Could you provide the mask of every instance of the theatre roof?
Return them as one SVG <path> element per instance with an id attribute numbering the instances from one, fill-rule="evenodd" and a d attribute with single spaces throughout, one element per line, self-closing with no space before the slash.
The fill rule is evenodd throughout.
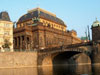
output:
<path id="1" fill-rule="evenodd" d="M 28 13 L 24 15 L 19 18 L 18 23 L 20 23 L 26 21 L 35 17 L 38 18 L 36 17 L 40 18 L 43 18 L 47 20 L 52 21 L 59 24 L 66 26 L 65 24 L 60 18 L 56 17 L 56 15 L 45 10 L 40 8 L 36 8 L 32 10 L 27 11 L 29 12 Z"/>

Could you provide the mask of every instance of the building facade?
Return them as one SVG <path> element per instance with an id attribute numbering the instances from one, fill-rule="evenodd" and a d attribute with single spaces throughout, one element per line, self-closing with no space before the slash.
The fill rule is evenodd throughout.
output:
<path id="1" fill-rule="evenodd" d="M 28 13 L 20 17 L 17 23 L 17 27 L 15 28 L 14 29 L 14 49 L 19 51 L 20 50 L 32 50 L 38 48 L 40 49 L 52 47 L 71 44 L 77 43 L 80 43 L 81 41 L 78 37 L 77 39 L 77 35 L 76 31 L 72 30 L 73 31 L 67 31 L 67 27 L 63 21 L 56 16 L 56 15 L 45 10 L 40 8 L 34 8 L 36 9 L 29 10 Z"/>
<path id="2" fill-rule="evenodd" d="M 11 22 L 9 16 L 7 12 L 1 12 L 0 15 L 0 51 L 2 52 L 11 51 L 12 53 L 13 49 L 13 22 Z"/>

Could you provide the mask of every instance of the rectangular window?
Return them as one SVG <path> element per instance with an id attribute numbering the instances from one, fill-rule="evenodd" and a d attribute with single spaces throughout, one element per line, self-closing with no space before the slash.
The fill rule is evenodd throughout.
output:
<path id="1" fill-rule="evenodd" d="M 8 24 L 4 24 L 4 27 L 8 28 L 10 25 Z"/>
<path id="2" fill-rule="evenodd" d="M 9 35 L 9 32 L 7 30 L 5 33 L 4 31 L 4 35 Z"/>

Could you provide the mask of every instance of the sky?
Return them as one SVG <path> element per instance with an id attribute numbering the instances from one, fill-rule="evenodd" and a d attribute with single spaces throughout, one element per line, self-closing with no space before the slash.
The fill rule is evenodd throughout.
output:
<path id="1" fill-rule="evenodd" d="M 56 14 L 56 16 L 60 18 L 64 21 L 67 26 L 67 30 L 71 30 L 73 29 L 77 31 L 78 38 L 79 37 L 86 36 L 85 33 L 87 29 L 87 25 L 89 25 L 90 29 L 90 33 L 91 31 L 91 27 L 92 23 L 96 20 L 96 16 L 100 22 L 100 0 L 0 0 L 0 12 L 3 11 L 7 11 L 9 13 L 10 17 L 13 22 L 16 21 L 29 10 L 35 8 L 39 6 L 41 8 L 51 12 L 55 14 Z"/>

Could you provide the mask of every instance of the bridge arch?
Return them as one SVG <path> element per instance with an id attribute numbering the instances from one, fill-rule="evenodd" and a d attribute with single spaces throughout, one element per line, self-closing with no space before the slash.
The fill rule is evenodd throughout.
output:
<path id="1" fill-rule="evenodd" d="M 81 52 L 71 51 L 65 51 L 67 52 L 63 52 L 58 54 L 52 58 L 52 64 L 55 65 L 61 65 L 70 64 L 74 64 L 85 63 L 83 64 L 87 63 L 91 63 L 91 59 L 90 56 L 89 56 L 86 54 Z"/>
<path id="2" fill-rule="evenodd" d="M 71 59 L 79 61 L 79 60 L 76 59 L 78 58 L 82 59 L 82 57 L 84 57 L 88 59 L 88 61 L 89 59 L 91 64 L 91 56 L 90 58 L 91 51 L 90 53 L 91 49 L 90 51 L 91 48 L 90 47 L 86 47 L 82 46 L 84 47 L 80 46 L 82 47 L 72 48 L 64 48 L 62 51 L 62 48 L 60 48 L 56 50 L 52 49 L 54 50 L 49 50 L 48 52 L 48 49 L 46 53 L 46 50 L 41 53 L 42 52 L 39 53 L 38 58 L 38 63 L 36 64 L 43 66 L 47 66 L 45 65 L 50 66 L 48 65 L 52 66 L 50 65 L 61 64 L 65 64 L 71 61 L 68 59 Z"/>

